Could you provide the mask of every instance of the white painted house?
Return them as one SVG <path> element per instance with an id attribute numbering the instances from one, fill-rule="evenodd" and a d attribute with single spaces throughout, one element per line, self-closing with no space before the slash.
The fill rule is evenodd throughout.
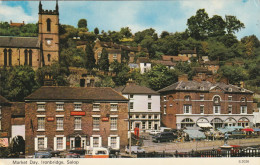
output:
<path id="1" fill-rule="evenodd" d="M 116 87 L 115 90 L 121 93 L 125 97 L 129 99 L 129 117 L 131 121 L 131 130 L 134 130 L 135 127 L 139 127 L 140 131 L 146 132 L 148 132 L 151 130 L 159 130 L 160 128 L 160 94 L 153 90 L 149 88 L 142 86 L 137 85 L 132 82 L 130 82 L 125 86 Z"/>
<path id="2" fill-rule="evenodd" d="M 137 60 L 137 64 L 139 64 L 140 72 L 141 74 L 145 74 L 144 73 L 149 71 L 150 69 L 151 71 L 151 63 L 149 59 L 150 58 L 144 57 L 139 57 Z"/>

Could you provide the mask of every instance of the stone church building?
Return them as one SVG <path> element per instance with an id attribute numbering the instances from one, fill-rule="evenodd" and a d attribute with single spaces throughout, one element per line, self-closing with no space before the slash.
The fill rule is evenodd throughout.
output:
<path id="1" fill-rule="evenodd" d="M 58 4 L 57 2 L 55 10 L 43 10 L 41 2 L 40 0 L 39 7 L 39 14 L 38 27 L 39 31 L 38 33 L 38 37 L 22 37 L 4 36 L 0 36 L 0 67 L 7 66 L 28 65 L 35 69 L 47 65 L 51 65 L 55 61 L 59 61 L 59 13 Z"/>

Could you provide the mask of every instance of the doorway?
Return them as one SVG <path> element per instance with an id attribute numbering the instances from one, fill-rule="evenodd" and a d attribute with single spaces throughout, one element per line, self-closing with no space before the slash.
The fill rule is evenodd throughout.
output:
<path id="1" fill-rule="evenodd" d="M 157 130 L 158 128 L 158 124 L 154 124 L 154 129 Z"/>
<path id="2" fill-rule="evenodd" d="M 75 140 L 75 148 L 80 148 L 81 146 L 81 137 L 76 137 Z"/>

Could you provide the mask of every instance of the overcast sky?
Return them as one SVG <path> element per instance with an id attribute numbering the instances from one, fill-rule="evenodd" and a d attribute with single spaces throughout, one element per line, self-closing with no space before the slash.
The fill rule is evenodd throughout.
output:
<path id="1" fill-rule="evenodd" d="M 139 31 L 149 28 L 154 28 L 159 35 L 163 30 L 170 32 L 182 32 L 187 28 L 186 23 L 188 18 L 195 14 L 198 9 L 204 8 L 211 18 L 214 15 L 219 15 L 224 18 L 227 15 L 234 15 L 241 21 L 244 23 L 246 28 L 237 33 L 238 38 L 254 34 L 260 39 L 260 0 L 176 0 L 158 1 L 154 0 L 152 1 L 72 1 L 59 1 L 60 15 L 60 23 L 76 26 L 79 19 L 84 18 L 88 20 L 88 27 L 91 32 L 97 26 L 101 32 L 101 30 L 119 31 L 121 27 L 129 27 L 133 33 Z M 38 1 L 0 1 L 0 21 L 7 21 L 20 22 L 24 21 L 27 23 L 36 23 L 38 20 Z M 55 2 L 49 1 L 42 1 L 43 9 L 55 9 Z"/>

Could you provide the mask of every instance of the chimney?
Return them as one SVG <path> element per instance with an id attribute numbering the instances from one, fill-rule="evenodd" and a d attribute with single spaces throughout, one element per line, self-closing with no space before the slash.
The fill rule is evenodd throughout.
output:
<path id="1" fill-rule="evenodd" d="M 187 82 L 188 80 L 188 75 L 187 74 L 183 74 L 183 75 L 178 76 L 178 81 L 182 81 Z"/>
<path id="2" fill-rule="evenodd" d="M 135 85 L 135 82 L 131 79 L 130 78 L 127 82 L 126 86 Z"/>
<path id="3" fill-rule="evenodd" d="M 55 84 L 52 76 L 48 74 L 46 74 L 44 80 L 44 86 L 55 86 Z"/>

